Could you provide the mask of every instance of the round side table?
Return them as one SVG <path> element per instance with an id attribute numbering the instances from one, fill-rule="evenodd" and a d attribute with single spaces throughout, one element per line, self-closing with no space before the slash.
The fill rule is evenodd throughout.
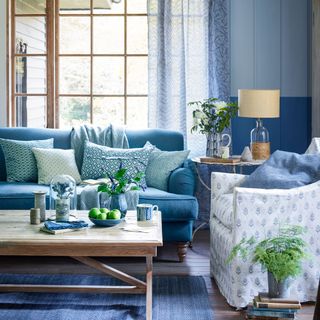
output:
<path id="1" fill-rule="evenodd" d="M 211 172 L 217 172 L 238 173 L 243 174 L 246 168 L 254 169 L 262 164 L 266 160 L 256 160 L 248 162 L 240 161 L 240 156 L 238 157 L 235 156 L 231 159 L 235 160 L 232 162 L 226 162 L 222 158 L 220 163 L 219 161 L 220 159 L 214 159 L 214 162 L 209 160 L 206 161 L 205 157 L 203 158 L 193 158 L 192 160 L 195 164 L 196 174 L 197 172 L 197 178 L 200 183 L 197 184 L 196 193 L 196 197 L 199 203 L 199 219 L 198 224 L 193 232 L 192 239 L 197 231 L 203 227 L 209 224 L 210 217 L 211 197 Z"/>

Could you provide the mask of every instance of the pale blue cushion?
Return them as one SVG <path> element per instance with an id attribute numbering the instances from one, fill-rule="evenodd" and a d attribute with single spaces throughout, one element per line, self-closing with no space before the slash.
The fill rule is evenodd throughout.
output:
<path id="1" fill-rule="evenodd" d="M 118 170 L 121 162 L 122 162 L 122 167 L 127 169 L 127 178 L 132 178 L 139 172 L 145 173 L 146 167 L 147 166 L 152 149 L 148 147 L 142 148 L 120 149 L 122 148 L 112 148 L 95 144 L 87 141 L 85 145 L 83 162 L 81 175 L 83 180 L 88 179 L 96 179 L 106 177 L 106 174 L 114 175 Z"/>
<path id="2" fill-rule="evenodd" d="M 168 183 L 170 175 L 174 170 L 182 166 L 184 162 L 187 158 L 190 152 L 189 150 L 177 151 L 161 151 L 158 149 L 154 149 L 156 150 L 152 151 L 146 171 L 146 182 L 148 187 L 153 187 L 164 191 L 168 191 Z"/>
<path id="3" fill-rule="evenodd" d="M 316 181 L 320 180 L 320 155 L 302 154 L 302 155 L 295 153 L 277 150 L 277 151 L 273 153 L 267 161 L 266 161 L 249 176 L 239 187 L 251 188 L 274 189 L 287 189 L 299 187 L 316 182 Z"/>
<path id="4" fill-rule="evenodd" d="M 47 148 L 53 148 L 54 139 L 40 140 L 24 141 L 20 140 L 0 139 L 0 144 L 2 148 L 4 154 L 6 167 L 7 177 L 7 181 L 12 182 L 30 182 L 37 181 L 37 167 L 35 158 L 32 151 L 32 147 Z"/>

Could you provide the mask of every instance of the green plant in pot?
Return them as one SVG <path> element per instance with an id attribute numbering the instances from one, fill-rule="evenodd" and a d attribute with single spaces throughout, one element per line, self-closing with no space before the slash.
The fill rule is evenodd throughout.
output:
<path id="1" fill-rule="evenodd" d="M 260 263 L 268 272 L 268 278 L 269 296 L 271 297 L 286 298 L 289 294 L 289 279 L 298 276 L 301 271 L 301 263 L 303 259 L 307 257 L 305 250 L 307 245 L 301 236 L 304 232 L 304 228 L 294 225 L 292 226 L 288 226 L 280 227 L 277 235 L 273 237 L 269 237 L 259 242 L 253 237 L 249 239 L 242 239 L 238 244 L 234 246 L 227 260 L 228 263 L 237 256 L 244 258 L 250 258 L 255 263 Z"/>
<path id="2" fill-rule="evenodd" d="M 131 178 L 127 173 L 127 169 L 123 167 L 122 161 L 120 161 L 120 165 L 118 170 L 114 174 L 107 172 L 106 175 L 107 181 L 101 183 L 98 187 L 98 192 L 104 192 L 108 194 L 109 200 L 107 205 L 110 210 L 116 209 L 120 210 L 121 214 L 121 218 L 125 217 L 128 208 L 125 193 L 129 191 L 133 191 L 143 189 L 144 191 L 145 186 L 142 182 L 142 178 L 146 175 L 142 172 L 138 172 Z"/>

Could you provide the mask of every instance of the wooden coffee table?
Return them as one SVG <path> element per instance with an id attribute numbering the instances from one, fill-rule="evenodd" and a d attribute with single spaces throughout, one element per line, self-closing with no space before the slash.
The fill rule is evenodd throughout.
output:
<path id="1" fill-rule="evenodd" d="M 34 285 L 0 284 L 0 291 L 11 292 L 72 292 L 81 293 L 85 292 L 96 293 L 125 293 L 146 294 L 146 319 L 152 319 L 152 281 L 153 257 L 157 255 L 157 247 L 162 245 L 162 236 L 161 213 L 157 211 L 151 221 L 137 223 L 135 211 L 128 211 L 125 221 L 114 227 L 108 228 L 95 227 L 87 218 L 87 211 L 77 211 L 80 219 L 90 222 L 90 227 L 84 230 L 58 234 L 48 234 L 40 231 L 40 225 L 30 225 L 29 211 L 16 210 L 0 210 L 0 255 L 35 256 L 68 256 L 125 282 L 126 286 L 66 285 Z M 146 257 L 146 280 L 142 281 L 90 257 Z M 123 231 L 123 227 L 136 231 Z M 149 232 L 138 232 L 140 228 Z"/>

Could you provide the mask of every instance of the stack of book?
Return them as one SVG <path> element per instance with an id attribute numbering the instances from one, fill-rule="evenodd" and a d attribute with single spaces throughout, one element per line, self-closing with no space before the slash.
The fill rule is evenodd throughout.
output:
<path id="1" fill-rule="evenodd" d="M 266 293 L 259 293 L 259 295 L 254 298 L 252 303 L 248 304 L 247 315 L 247 319 L 265 320 L 270 319 L 276 319 L 280 320 L 289 319 L 295 319 L 298 310 L 301 309 L 301 305 L 299 301 L 295 300 L 284 299 L 276 298 L 269 298 Z"/>

